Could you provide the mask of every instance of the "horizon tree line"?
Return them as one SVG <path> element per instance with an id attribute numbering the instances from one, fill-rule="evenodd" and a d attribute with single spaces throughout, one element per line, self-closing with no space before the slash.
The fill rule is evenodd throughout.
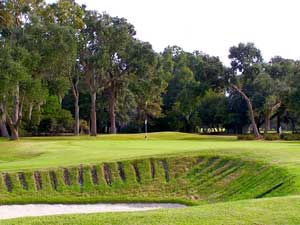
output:
<path id="1" fill-rule="evenodd" d="M 0 134 L 16 141 L 20 135 L 36 135 L 74 132 L 76 136 L 83 132 L 95 137 L 98 133 L 141 132 L 145 118 L 150 121 L 150 131 L 175 130 L 189 132 L 197 132 L 201 127 L 204 131 L 211 127 L 218 132 L 221 127 L 232 133 L 243 133 L 251 124 L 251 129 L 257 138 L 261 138 L 260 128 L 264 125 L 264 135 L 271 129 L 271 123 L 275 118 L 277 132 L 283 123 L 295 132 L 299 123 L 300 76 L 299 61 L 275 56 L 269 62 L 265 62 L 259 49 L 252 43 L 241 43 L 229 49 L 230 67 L 226 67 L 218 57 L 208 55 L 200 51 L 188 52 L 177 46 L 169 46 L 161 53 L 155 52 L 150 43 L 137 40 L 135 28 L 125 18 L 113 17 L 108 14 L 86 9 L 85 5 L 79 5 L 73 0 L 60 0 L 55 3 L 48 4 L 42 0 L 1 0 L 0 5 Z"/>

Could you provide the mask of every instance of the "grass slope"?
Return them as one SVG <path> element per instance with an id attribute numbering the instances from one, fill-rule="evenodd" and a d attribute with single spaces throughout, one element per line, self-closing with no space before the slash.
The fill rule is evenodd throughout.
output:
<path id="1" fill-rule="evenodd" d="M 282 197 L 280 198 L 271 198 L 256 200 L 247 200 L 224 203 L 210 204 L 182 209 L 162 210 L 147 212 L 123 213 L 111 213 L 80 215 L 48 216 L 46 217 L 24 218 L 2 221 L 0 221 L 0 224 L 7 225 L 17 225 L 21 224 L 34 225 L 40 224 L 57 225 L 87 225 L 85 224 L 94 225 L 128 225 L 126 224 L 135 225 L 197 225 L 225 225 L 240 224 L 244 225 L 263 224 L 276 224 L 281 225 L 296 224 L 300 224 L 300 217 L 299 213 L 300 209 L 300 197 Z"/>
<path id="2" fill-rule="evenodd" d="M 43 202 L 51 203 L 102 202 L 183 202 L 189 204 L 200 204 L 211 202 L 258 198 L 269 196 L 282 196 L 292 193 L 299 193 L 299 188 L 295 185 L 294 178 L 287 171 L 281 168 L 253 161 L 243 161 L 238 159 L 212 156 L 192 156 L 188 157 L 179 157 L 148 159 L 129 161 L 123 161 L 78 167 L 60 168 L 53 170 L 42 170 L 30 172 L 3 173 L 0 185 L 0 204 Z M 67 179 L 65 175 L 66 168 L 68 173 Z"/>

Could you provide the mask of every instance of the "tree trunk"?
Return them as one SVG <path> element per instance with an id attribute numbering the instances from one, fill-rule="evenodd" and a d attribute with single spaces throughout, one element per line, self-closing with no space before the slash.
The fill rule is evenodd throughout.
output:
<path id="1" fill-rule="evenodd" d="M 72 85 L 72 91 L 74 99 L 74 110 L 75 118 L 74 131 L 74 135 L 78 136 L 80 132 L 80 116 L 79 99 L 78 82 L 78 78 L 76 82 L 72 82 L 74 81 L 70 78 L 70 81 Z"/>
<path id="2" fill-rule="evenodd" d="M 41 107 L 42 103 L 38 103 L 37 106 L 37 113 L 38 111 L 37 116 L 37 124 L 40 124 L 41 118 L 41 112 L 40 114 L 41 110 Z"/>
<path id="3" fill-rule="evenodd" d="M 265 124 L 264 131 L 264 135 L 266 135 L 270 129 L 270 114 L 271 113 L 267 112 L 265 114 Z"/>
<path id="4" fill-rule="evenodd" d="M 60 95 L 58 95 L 60 105 L 62 105 L 62 96 Z"/>
<path id="5" fill-rule="evenodd" d="M 74 96 L 74 101 L 75 99 L 74 103 L 75 113 L 75 122 L 74 133 L 77 137 L 79 135 L 80 131 L 80 124 L 79 109 L 79 98 L 78 96 Z"/>
<path id="6" fill-rule="evenodd" d="M 5 122 L 6 121 L 0 120 L 0 128 L 1 136 L 4 137 L 9 138 L 9 136 L 8 132 Z"/>
<path id="7" fill-rule="evenodd" d="M 12 126 L 10 126 L 11 133 L 10 140 L 18 140 L 19 139 L 19 135 L 18 130 L 16 127 Z"/>
<path id="8" fill-rule="evenodd" d="M 30 103 L 29 107 L 28 120 L 31 121 L 32 119 L 32 117 L 33 105 L 34 104 Z"/>
<path id="9" fill-rule="evenodd" d="M 11 132 L 10 140 L 18 140 L 19 138 L 19 128 L 21 123 L 22 117 L 22 108 L 23 104 L 21 103 L 23 102 L 22 100 L 20 104 L 20 101 L 18 107 L 18 112 L 19 112 L 17 117 L 17 121 L 13 121 L 7 112 L 6 113 L 6 120 Z M 15 116 L 14 114 L 13 116 Z"/>
<path id="10" fill-rule="evenodd" d="M 281 104 L 281 102 L 278 102 L 269 109 L 268 108 L 265 114 L 265 125 L 264 134 L 265 136 L 270 129 L 270 120 L 271 120 L 270 118 L 273 113 L 279 108 L 280 108 Z"/>
<path id="11" fill-rule="evenodd" d="M 250 114 L 251 123 L 254 134 L 256 138 L 257 139 L 261 139 L 261 135 L 259 133 L 255 120 L 254 116 L 254 112 L 251 101 L 243 91 L 236 86 L 234 85 L 231 86 L 237 91 L 237 92 L 241 94 L 242 97 L 246 100 Z"/>
<path id="12" fill-rule="evenodd" d="M 6 108 L 5 104 L 1 103 L 0 104 L 0 115 L 1 113 L 0 120 L 0 131 L 2 136 L 8 138 L 9 138 L 9 134 L 6 126 Z"/>
<path id="13" fill-rule="evenodd" d="M 290 121 L 291 119 L 292 133 L 295 133 L 296 129 L 295 130 L 296 126 L 295 128 L 295 123 L 294 119 L 291 118 Z"/>
<path id="14" fill-rule="evenodd" d="M 277 116 L 277 128 L 276 128 L 278 135 L 280 133 L 281 119 L 279 113 Z"/>
<path id="15" fill-rule="evenodd" d="M 12 120 L 8 114 L 6 114 L 7 118 L 7 123 L 10 129 L 11 134 L 10 139 L 11 140 L 17 140 L 19 139 L 19 135 L 18 130 L 20 123 L 21 119 L 20 121 L 21 118 L 19 117 L 17 122 L 15 123 L 14 124 Z"/>
<path id="16" fill-rule="evenodd" d="M 20 89 L 19 91 L 19 84 L 17 84 L 15 96 L 13 98 L 13 110 L 12 121 L 15 125 L 17 123 L 19 115 L 19 109 L 20 111 L 19 107 L 20 103 L 19 96 Z"/>
<path id="17" fill-rule="evenodd" d="M 97 129 L 96 112 L 96 92 L 92 92 L 90 93 L 91 99 L 91 136 L 97 136 Z"/>
<path id="18" fill-rule="evenodd" d="M 116 117 L 115 113 L 116 101 L 115 90 L 113 85 L 109 90 L 109 108 L 110 124 L 110 132 L 111 134 L 115 134 L 117 133 L 116 126 Z"/>
<path id="19" fill-rule="evenodd" d="M 16 92 L 13 98 L 13 104 L 12 117 L 9 117 L 6 110 L 5 111 L 7 122 L 9 126 L 11 134 L 10 139 L 11 140 L 17 140 L 19 139 L 19 135 L 18 130 L 21 120 L 21 110 L 19 94 L 20 94 L 19 84 L 18 85 L 17 83 Z"/>

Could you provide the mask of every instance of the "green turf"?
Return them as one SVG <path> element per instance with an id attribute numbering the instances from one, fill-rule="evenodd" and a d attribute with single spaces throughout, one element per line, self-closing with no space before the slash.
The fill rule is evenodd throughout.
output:
<path id="1" fill-rule="evenodd" d="M 40 168 L 45 168 L 63 166 L 76 166 L 81 163 L 87 164 L 92 163 L 140 158 L 145 158 L 169 154 L 182 154 L 184 155 L 192 153 L 226 155 L 232 157 L 238 157 L 263 161 L 270 163 L 281 165 L 295 169 L 300 173 L 300 142 L 275 142 L 253 141 L 237 141 L 235 137 L 225 137 L 204 136 L 191 134 L 175 133 L 166 132 L 149 134 L 149 139 L 144 141 L 144 135 L 140 134 L 134 135 L 103 135 L 96 138 L 86 137 L 67 137 L 25 138 L 18 142 L 5 141 L 2 139 L 0 143 L 0 171 L 7 171 L 30 170 Z"/>
<path id="2" fill-rule="evenodd" d="M 182 209 L 160 210 L 149 212 L 119 213 L 111 213 L 80 215 L 50 216 L 45 217 L 25 218 L 2 221 L 1 224 L 12 225 L 17 225 L 21 224 L 32 225 L 44 224 L 53 225 L 88 225 L 129 225 L 199 225 L 233 225 L 274 224 L 282 225 L 295 224 L 300 224 L 300 217 L 299 213 L 300 209 L 300 197 L 283 197 L 281 198 L 273 198 L 256 200 L 238 201 L 227 203 L 210 204 Z"/>
<path id="3" fill-rule="evenodd" d="M 20 173 L 8 172 L 9 186 L 5 181 L 3 174 L 0 186 L 0 204 L 43 202 L 51 203 L 116 202 L 183 202 L 189 204 L 202 204 L 212 202 L 258 198 L 274 196 L 282 196 L 299 193 L 300 189 L 296 184 L 294 176 L 290 175 L 288 171 L 282 168 L 254 161 L 245 161 L 233 158 L 210 156 L 192 156 L 186 157 L 179 156 L 175 157 L 135 160 L 106 163 L 110 175 L 109 182 L 104 171 L 104 164 L 82 166 L 83 175 L 81 185 L 79 181 L 79 167 L 68 167 L 70 184 L 65 183 L 64 168 L 46 170 L 27 171 L 23 172 L 24 176 L 25 190 L 19 177 Z M 40 183 L 33 178 L 37 171 L 41 175 Z M 97 181 L 95 184 L 92 174 L 92 168 L 95 168 Z M 122 164 L 124 179 L 120 174 L 118 165 Z M 154 176 L 151 169 L 152 164 L 155 171 Z M 55 181 L 51 178 L 50 173 L 55 177 Z"/>
<path id="4" fill-rule="evenodd" d="M 91 217 L 93 222 L 100 220 L 105 222 L 113 218 L 114 224 L 126 224 L 134 218 L 135 224 L 159 224 L 161 220 L 165 224 L 217 224 L 222 221 L 226 224 L 237 224 L 238 218 L 246 224 L 259 224 L 270 223 L 273 216 L 274 224 L 296 223 L 299 219 L 294 212 L 286 213 L 285 208 L 293 208 L 294 203 L 289 205 L 288 201 L 300 202 L 298 197 L 272 198 L 261 201 L 237 201 L 237 200 L 296 195 L 300 195 L 300 142 L 273 141 L 237 141 L 235 136 L 207 136 L 191 134 L 165 132 L 163 133 L 150 133 L 147 141 L 142 134 L 124 135 L 101 135 L 96 138 L 88 137 L 66 137 L 24 138 L 17 142 L 11 142 L 0 138 L 0 169 L 2 178 L 0 180 L 0 204 L 8 203 L 53 202 L 63 202 L 68 203 L 85 202 L 181 202 L 192 205 L 200 204 L 202 207 L 194 207 L 182 210 L 172 210 L 142 213 L 122 213 L 117 219 L 111 214 L 101 214 L 93 216 L 70 216 L 32 219 L 33 224 L 75 224 L 94 224 L 88 222 Z M 36 183 L 33 178 L 34 171 L 40 171 L 42 183 L 42 190 L 37 190 Z M 71 186 L 65 184 L 63 173 L 63 168 L 69 168 Z M 79 164 L 83 164 L 83 185 L 81 188 L 78 181 L 78 168 Z M 28 188 L 24 190 L 18 178 L 21 170 L 24 174 Z M 110 169 L 111 184 L 107 184 L 105 179 L 104 164 Z M 8 192 L 4 180 L 3 173 L 8 173 L 12 191 Z M 91 174 L 92 165 L 96 169 L 99 183 L 95 185 Z M 121 162 L 126 179 L 120 176 L 118 169 Z M 49 173 L 54 173 L 57 179 L 55 189 Z M 155 177 L 152 177 L 152 166 L 155 167 Z M 224 202 L 214 205 L 205 203 Z M 139 175 L 137 177 L 135 167 L 137 167 Z M 286 214 L 286 223 L 282 222 Z M 262 218 L 256 218 L 261 213 Z M 226 219 L 226 212 L 230 215 Z"/>

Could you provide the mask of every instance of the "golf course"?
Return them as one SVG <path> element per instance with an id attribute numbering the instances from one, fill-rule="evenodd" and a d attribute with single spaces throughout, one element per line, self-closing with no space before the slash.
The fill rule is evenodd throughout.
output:
<path id="1" fill-rule="evenodd" d="M 279 1 L 237 0 L 184 1 L 58 0 L 0 0 L 0 225 L 246 225 L 300 225 L 300 56 L 299 45 L 300 33 L 298 28 L 300 2 L 292 0 Z"/>
<path id="2" fill-rule="evenodd" d="M 100 135 L 96 137 L 47 137 L 23 138 L 19 141 L 13 142 L 1 139 L 0 144 L 0 169 L 1 173 L 0 186 L 0 204 L 59 203 L 147 203 L 180 203 L 189 207 L 177 209 L 163 209 L 146 212 L 129 212 L 47 216 L 43 217 L 27 217 L 8 220 L 0 220 L 0 224 L 165 224 L 300 224 L 300 194 L 300 142 L 290 141 L 265 141 L 261 140 L 247 141 L 237 140 L 236 136 L 215 136 L 169 132 L 149 133 L 147 140 L 143 134 Z"/>

